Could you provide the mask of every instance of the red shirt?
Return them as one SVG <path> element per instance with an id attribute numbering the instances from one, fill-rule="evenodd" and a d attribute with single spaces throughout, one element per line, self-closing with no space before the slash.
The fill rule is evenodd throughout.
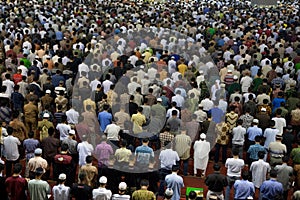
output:
<path id="1" fill-rule="evenodd" d="M 6 192 L 7 190 L 8 195 L 10 198 L 10 200 L 26 200 L 27 198 L 25 194 L 25 190 L 27 190 L 28 186 L 26 179 L 18 176 L 10 176 L 12 177 L 7 178 L 5 183 L 6 187 Z"/>
<path id="2" fill-rule="evenodd" d="M 14 84 L 17 85 L 17 83 L 21 82 L 22 80 L 22 75 L 20 74 L 14 74 L 13 77 Z"/>

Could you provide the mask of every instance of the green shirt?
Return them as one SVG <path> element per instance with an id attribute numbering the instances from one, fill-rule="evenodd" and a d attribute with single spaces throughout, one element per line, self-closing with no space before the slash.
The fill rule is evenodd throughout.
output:
<path id="1" fill-rule="evenodd" d="M 291 158 L 293 159 L 293 163 L 296 164 L 300 164 L 300 147 L 296 148 L 294 148 L 291 153 Z"/>
<path id="2" fill-rule="evenodd" d="M 152 191 L 150 191 L 143 189 L 139 189 L 141 190 L 138 190 L 134 192 L 133 191 L 132 198 L 134 200 L 155 200 L 156 198 L 156 197 Z"/>

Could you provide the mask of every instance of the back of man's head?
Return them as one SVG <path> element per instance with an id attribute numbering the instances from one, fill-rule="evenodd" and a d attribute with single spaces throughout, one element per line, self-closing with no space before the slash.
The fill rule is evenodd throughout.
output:
<path id="1" fill-rule="evenodd" d="M 149 181 L 146 179 L 142 179 L 140 183 L 140 186 L 149 186 Z"/>

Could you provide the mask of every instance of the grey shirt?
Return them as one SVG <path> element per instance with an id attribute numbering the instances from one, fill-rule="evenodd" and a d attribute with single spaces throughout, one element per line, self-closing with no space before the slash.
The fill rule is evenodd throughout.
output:
<path id="1" fill-rule="evenodd" d="M 21 144 L 18 138 L 15 137 L 11 135 L 7 137 L 5 137 L 3 142 L 5 154 L 6 159 L 10 161 L 14 161 L 18 159 L 20 155 L 19 153 L 18 146 L 18 145 L 22 145 Z"/>
<path id="2" fill-rule="evenodd" d="M 286 163 L 281 164 L 283 165 L 278 165 L 274 168 L 277 172 L 277 181 L 281 183 L 282 183 L 284 191 L 287 191 L 290 187 L 290 178 L 293 174 L 293 169 L 290 165 L 289 167 Z"/>

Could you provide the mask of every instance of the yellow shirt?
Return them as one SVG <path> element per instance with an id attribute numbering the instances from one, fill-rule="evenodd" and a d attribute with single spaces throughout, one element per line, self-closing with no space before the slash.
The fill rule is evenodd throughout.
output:
<path id="1" fill-rule="evenodd" d="M 186 66 L 183 62 L 182 64 L 178 65 L 178 70 L 182 75 L 184 78 L 184 74 L 187 69 L 187 64 Z"/>

